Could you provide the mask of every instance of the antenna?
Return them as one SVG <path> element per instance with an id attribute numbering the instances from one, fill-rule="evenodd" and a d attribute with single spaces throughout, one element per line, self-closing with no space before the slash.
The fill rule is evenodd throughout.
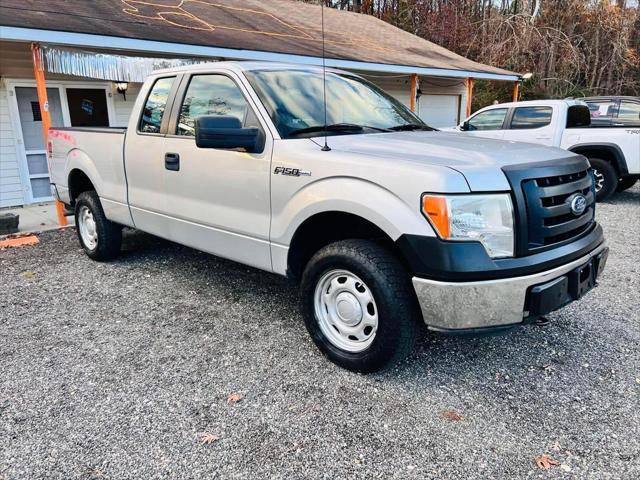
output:
<path id="1" fill-rule="evenodd" d="M 322 59 L 323 81 L 323 93 L 324 115 L 324 145 L 321 149 L 321 151 L 330 151 L 331 149 L 327 143 L 327 109 L 326 86 L 326 74 L 325 51 L 325 45 L 324 22 L 324 0 L 321 0 L 321 16 L 322 38 Z"/>

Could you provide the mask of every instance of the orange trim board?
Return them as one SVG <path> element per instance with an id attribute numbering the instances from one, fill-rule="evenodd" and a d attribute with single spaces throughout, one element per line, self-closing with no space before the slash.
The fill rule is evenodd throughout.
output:
<path id="1" fill-rule="evenodd" d="M 39 240 L 37 236 L 33 235 L 27 235 L 5 239 L 0 241 L 0 249 L 11 248 L 18 247 L 31 246 L 39 244 Z"/>

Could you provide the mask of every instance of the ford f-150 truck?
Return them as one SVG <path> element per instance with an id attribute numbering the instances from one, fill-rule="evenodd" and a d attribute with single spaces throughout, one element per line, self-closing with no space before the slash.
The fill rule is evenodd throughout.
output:
<path id="1" fill-rule="evenodd" d="M 52 128 L 49 146 L 53 188 L 58 198 L 74 211 L 79 241 L 88 256 L 96 260 L 113 259 L 120 251 L 122 226 L 132 227 L 207 252 L 294 279 L 301 284 L 301 310 L 312 340 L 331 360 L 348 369 L 369 373 L 394 362 L 409 353 L 422 321 L 432 330 L 447 332 L 492 332 L 527 323 L 580 297 L 590 290 L 604 267 L 608 251 L 601 226 L 596 223 L 594 182 L 587 158 L 561 149 L 462 136 L 435 131 L 399 102 L 354 73 L 326 70 L 326 113 L 323 107 L 323 72 L 320 68 L 278 64 L 224 62 L 160 71 L 147 79 L 135 104 L 128 128 Z"/>
<path id="2" fill-rule="evenodd" d="M 590 108 L 584 101 L 568 99 L 566 100 L 540 100 L 516 102 L 491 105 L 480 110 L 452 130 L 463 132 L 467 135 L 533 143 L 541 145 L 555 146 L 586 156 L 592 165 L 595 178 L 597 200 L 604 200 L 617 190 L 622 191 L 634 185 L 640 176 L 640 124 L 629 122 L 618 122 L 605 125 L 601 123 L 593 124 Z"/>

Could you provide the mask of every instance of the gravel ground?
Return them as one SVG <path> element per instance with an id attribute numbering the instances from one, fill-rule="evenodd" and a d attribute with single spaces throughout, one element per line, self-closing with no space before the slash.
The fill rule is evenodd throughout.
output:
<path id="1" fill-rule="evenodd" d="M 552 478 L 635 479 L 640 477 L 640 294 L 640 186 L 599 206 L 598 219 L 604 226 L 612 251 L 599 287 L 578 303 L 552 315 L 551 325 L 525 327 L 500 337 L 466 338 L 424 334 L 414 355 L 392 371 L 363 377 L 337 368 L 320 355 L 308 337 L 298 313 L 296 291 L 286 280 L 135 232 L 128 233 L 122 258 L 107 264 L 92 263 L 81 251 L 72 230 L 43 233 L 40 246 L 0 251 L 0 479 L 305 478 Z M 533 459 L 544 453 L 561 463 L 545 471 L 537 467 Z M 243 396 L 239 402 L 228 402 L 231 394 Z"/>

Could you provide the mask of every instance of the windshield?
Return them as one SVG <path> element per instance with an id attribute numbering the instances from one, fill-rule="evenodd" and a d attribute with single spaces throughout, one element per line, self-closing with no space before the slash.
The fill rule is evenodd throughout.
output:
<path id="1" fill-rule="evenodd" d="M 361 78 L 343 73 L 326 71 L 327 112 L 326 125 L 332 127 L 324 130 L 325 123 L 323 101 L 323 75 L 321 71 L 298 70 L 268 70 L 246 71 L 245 74 L 267 110 L 282 138 L 294 138 L 355 133 L 372 133 L 410 126 L 416 129 L 430 129 L 415 115 L 409 109 L 377 87 Z"/>

